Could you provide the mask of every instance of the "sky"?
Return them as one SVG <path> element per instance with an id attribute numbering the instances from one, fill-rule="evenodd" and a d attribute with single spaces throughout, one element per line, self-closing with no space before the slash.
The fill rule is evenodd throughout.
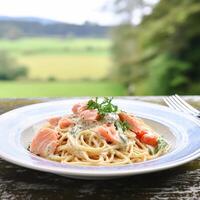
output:
<path id="1" fill-rule="evenodd" d="M 81 24 L 87 21 L 97 23 L 103 25 L 109 25 L 118 24 L 119 20 L 111 11 L 107 9 L 103 9 L 104 6 L 113 0 L 0 0 L 0 16 L 9 16 L 18 17 L 25 16 L 38 17 L 50 19 L 64 22 L 71 23 Z M 133 22 L 136 24 L 140 22 L 141 17 L 140 12 L 136 12 Z M 156 2 L 158 0 L 147 0 L 152 2 Z"/>

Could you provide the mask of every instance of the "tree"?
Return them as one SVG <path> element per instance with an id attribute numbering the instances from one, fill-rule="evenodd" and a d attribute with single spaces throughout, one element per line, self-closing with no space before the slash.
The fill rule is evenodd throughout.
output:
<path id="1" fill-rule="evenodd" d="M 136 85 L 136 94 L 152 94 L 156 95 L 178 93 L 188 94 L 195 93 L 200 93 L 200 68 L 199 64 L 200 58 L 200 28 L 199 24 L 200 12 L 200 4 L 199 0 L 162 0 L 154 7 L 152 14 L 144 17 L 141 24 L 134 28 L 130 26 L 126 31 L 126 35 L 119 43 L 124 44 L 128 43 L 132 48 L 131 53 L 128 49 L 127 45 L 123 46 L 123 52 L 128 51 L 130 53 L 121 53 L 122 50 L 115 49 L 114 54 L 118 58 L 117 63 L 119 63 L 116 73 L 118 73 L 118 78 L 125 84 L 132 84 Z M 126 67 L 129 75 L 118 72 Z M 118 33 L 119 38 L 123 34 L 124 30 L 121 29 Z M 129 60 L 128 65 L 124 64 Z M 124 82 L 125 79 L 128 82 Z"/>
<path id="2" fill-rule="evenodd" d="M 134 17 L 134 13 L 138 8 L 142 13 L 143 8 L 147 6 L 149 6 L 151 5 L 146 2 L 148 1 L 142 0 L 115 0 L 114 3 L 114 10 L 116 13 L 121 15 L 122 20 L 122 24 L 132 24 L 132 21 Z"/>
<path id="3" fill-rule="evenodd" d="M 141 32 L 145 28 L 150 31 L 140 34 L 140 44 L 143 48 L 143 55 L 140 55 L 140 59 L 146 67 L 149 74 L 146 80 L 146 88 L 151 85 L 151 90 L 149 90 L 151 94 L 171 94 L 176 92 L 184 94 L 196 93 L 200 92 L 199 82 L 200 72 L 199 59 L 200 61 L 200 39 L 199 41 L 200 33 L 200 29 L 198 20 L 200 17 L 200 2 L 197 0 L 186 1 L 188 0 L 168 0 L 166 6 L 166 1 L 162 0 L 155 8 L 152 14 L 146 18 L 140 26 Z M 146 56 L 147 52 L 151 52 Z"/>
<path id="4" fill-rule="evenodd" d="M 2 51 L 0 53 L 0 80 L 14 80 L 21 77 L 26 77 L 28 73 L 28 72 L 27 68 L 16 63 L 16 62 L 12 57 L 8 56 L 8 54 Z"/>
<path id="5" fill-rule="evenodd" d="M 114 3 L 114 10 L 116 14 L 122 16 L 122 20 L 120 25 L 114 28 L 113 29 L 112 34 L 113 44 L 112 48 L 114 65 L 112 72 L 112 76 L 116 79 L 124 84 L 127 88 L 134 88 L 132 82 L 137 80 L 144 73 L 143 69 L 137 66 L 137 54 L 139 53 L 139 49 L 137 43 L 137 27 L 133 23 L 134 14 L 138 9 L 143 15 L 143 9 L 148 7 L 152 7 L 152 4 L 147 3 L 147 1 L 143 0 L 138 0 L 134 1 L 130 0 L 116 0 Z M 131 92 L 129 89 L 129 94 L 133 94 L 135 92 L 131 89 Z"/>

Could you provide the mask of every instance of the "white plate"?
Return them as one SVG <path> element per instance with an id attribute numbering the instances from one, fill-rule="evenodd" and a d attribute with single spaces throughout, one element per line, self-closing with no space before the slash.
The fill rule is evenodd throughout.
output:
<path id="1" fill-rule="evenodd" d="M 72 99 L 68 100 L 58 101 L 36 104 L 19 108 L 6 113 L 0 116 L 0 157 L 12 163 L 32 169 L 53 173 L 69 177 L 85 179 L 102 179 L 119 177 L 152 172 L 166 169 L 178 166 L 199 157 L 200 153 L 200 127 L 196 122 L 194 118 L 174 111 L 166 107 L 153 104 L 136 101 L 119 99 L 114 100 L 114 104 L 116 104 L 122 109 L 143 118 L 148 123 L 170 143 L 171 147 L 170 152 L 158 158 L 140 163 L 130 164 L 122 166 L 111 166 L 107 167 L 103 166 L 75 166 L 67 164 L 62 164 L 44 159 L 30 153 L 27 149 L 35 133 L 35 131 L 48 117 L 59 115 L 63 115 L 71 112 L 72 105 L 83 100 L 84 99 Z"/>

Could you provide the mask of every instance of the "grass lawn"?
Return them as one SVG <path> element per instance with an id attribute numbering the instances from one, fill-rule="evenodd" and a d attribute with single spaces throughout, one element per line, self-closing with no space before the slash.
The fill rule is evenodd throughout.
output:
<path id="1" fill-rule="evenodd" d="M 117 83 L 105 82 L 85 82 L 50 82 L 25 82 L 5 81 L 7 82 L 0 81 L 0 98 L 10 98 L 37 97 L 54 97 L 77 96 L 120 96 L 125 95 L 125 90 L 121 85 Z"/>

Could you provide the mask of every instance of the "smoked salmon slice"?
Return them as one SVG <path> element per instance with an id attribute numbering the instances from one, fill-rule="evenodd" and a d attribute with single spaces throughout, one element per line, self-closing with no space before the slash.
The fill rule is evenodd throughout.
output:
<path id="1" fill-rule="evenodd" d="M 73 113 L 79 115 L 80 117 L 81 118 L 86 121 L 94 121 L 98 119 L 99 115 L 97 110 L 91 110 L 87 109 L 87 102 L 83 102 L 85 103 L 79 103 L 75 104 L 72 108 Z"/>
<path id="2" fill-rule="evenodd" d="M 122 113 L 119 113 L 119 117 L 121 121 L 123 121 L 127 122 L 131 131 L 135 132 L 138 138 L 139 139 L 144 143 L 149 145 L 156 146 L 158 141 L 158 136 L 156 132 L 152 130 L 152 128 L 147 125 L 141 120 L 137 118 L 132 115 L 130 115 L 124 112 L 120 112 Z"/>
<path id="3" fill-rule="evenodd" d="M 83 111 L 87 109 L 87 103 L 79 103 L 75 104 L 72 108 L 72 112 L 75 114 L 78 114 Z"/>
<path id="4" fill-rule="evenodd" d="M 141 138 L 140 141 L 141 139 L 141 143 L 142 142 L 149 145 L 154 146 L 156 146 L 158 142 L 158 138 L 154 135 L 150 133 L 146 133 L 148 134 L 144 134 Z"/>
<path id="5" fill-rule="evenodd" d="M 94 121 L 98 119 L 99 117 L 98 111 L 96 110 L 85 110 L 81 112 L 80 115 L 81 118 L 86 121 Z"/>
<path id="6" fill-rule="evenodd" d="M 129 127 L 129 129 L 136 133 L 141 131 L 143 130 L 142 128 L 144 125 L 144 123 L 135 117 L 131 115 L 126 114 L 128 113 L 122 112 L 118 114 L 121 121 L 126 121 L 128 123 Z"/>
<path id="7" fill-rule="evenodd" d="M 30 151 L 35 154 L 39 155 L 43 157 L 47 157 L 47 156 L 52 154 L 54 153 L 58 143 L 58 136 L 57 132 L 49 128 L 44 128 L 40 130 L 39 131 L 35 137 L 34 137 L 30 146 Z"/>
<path id="8" fill-rule="evenodd" d="M 61 119 L 60 119 L 59 123 L 59 127 L 62 129 L 68 128 L 70 126 L 75 124 L 72 120 L 66 117 L 65 117 Z"/>
<path id="9" fill-rule="evenodd" d="M 97 133 L 103 137 L 107 142 L 118 142 L 119 140 L 119 138 L 116 130 L 114 126 L 114 125 L 109 126 L 105 125 L 101 126 L 99 126 L 96 131 L 97 131 Z"/>
<path id="10" fill-rule="evenodd" d="M 54 127 L 58 125 L 58 123 L 61 118 L 62 117 L 53 117 L 49 119 L 48 120 L 48 121 L 50 124 L 51 125 Z"/>

